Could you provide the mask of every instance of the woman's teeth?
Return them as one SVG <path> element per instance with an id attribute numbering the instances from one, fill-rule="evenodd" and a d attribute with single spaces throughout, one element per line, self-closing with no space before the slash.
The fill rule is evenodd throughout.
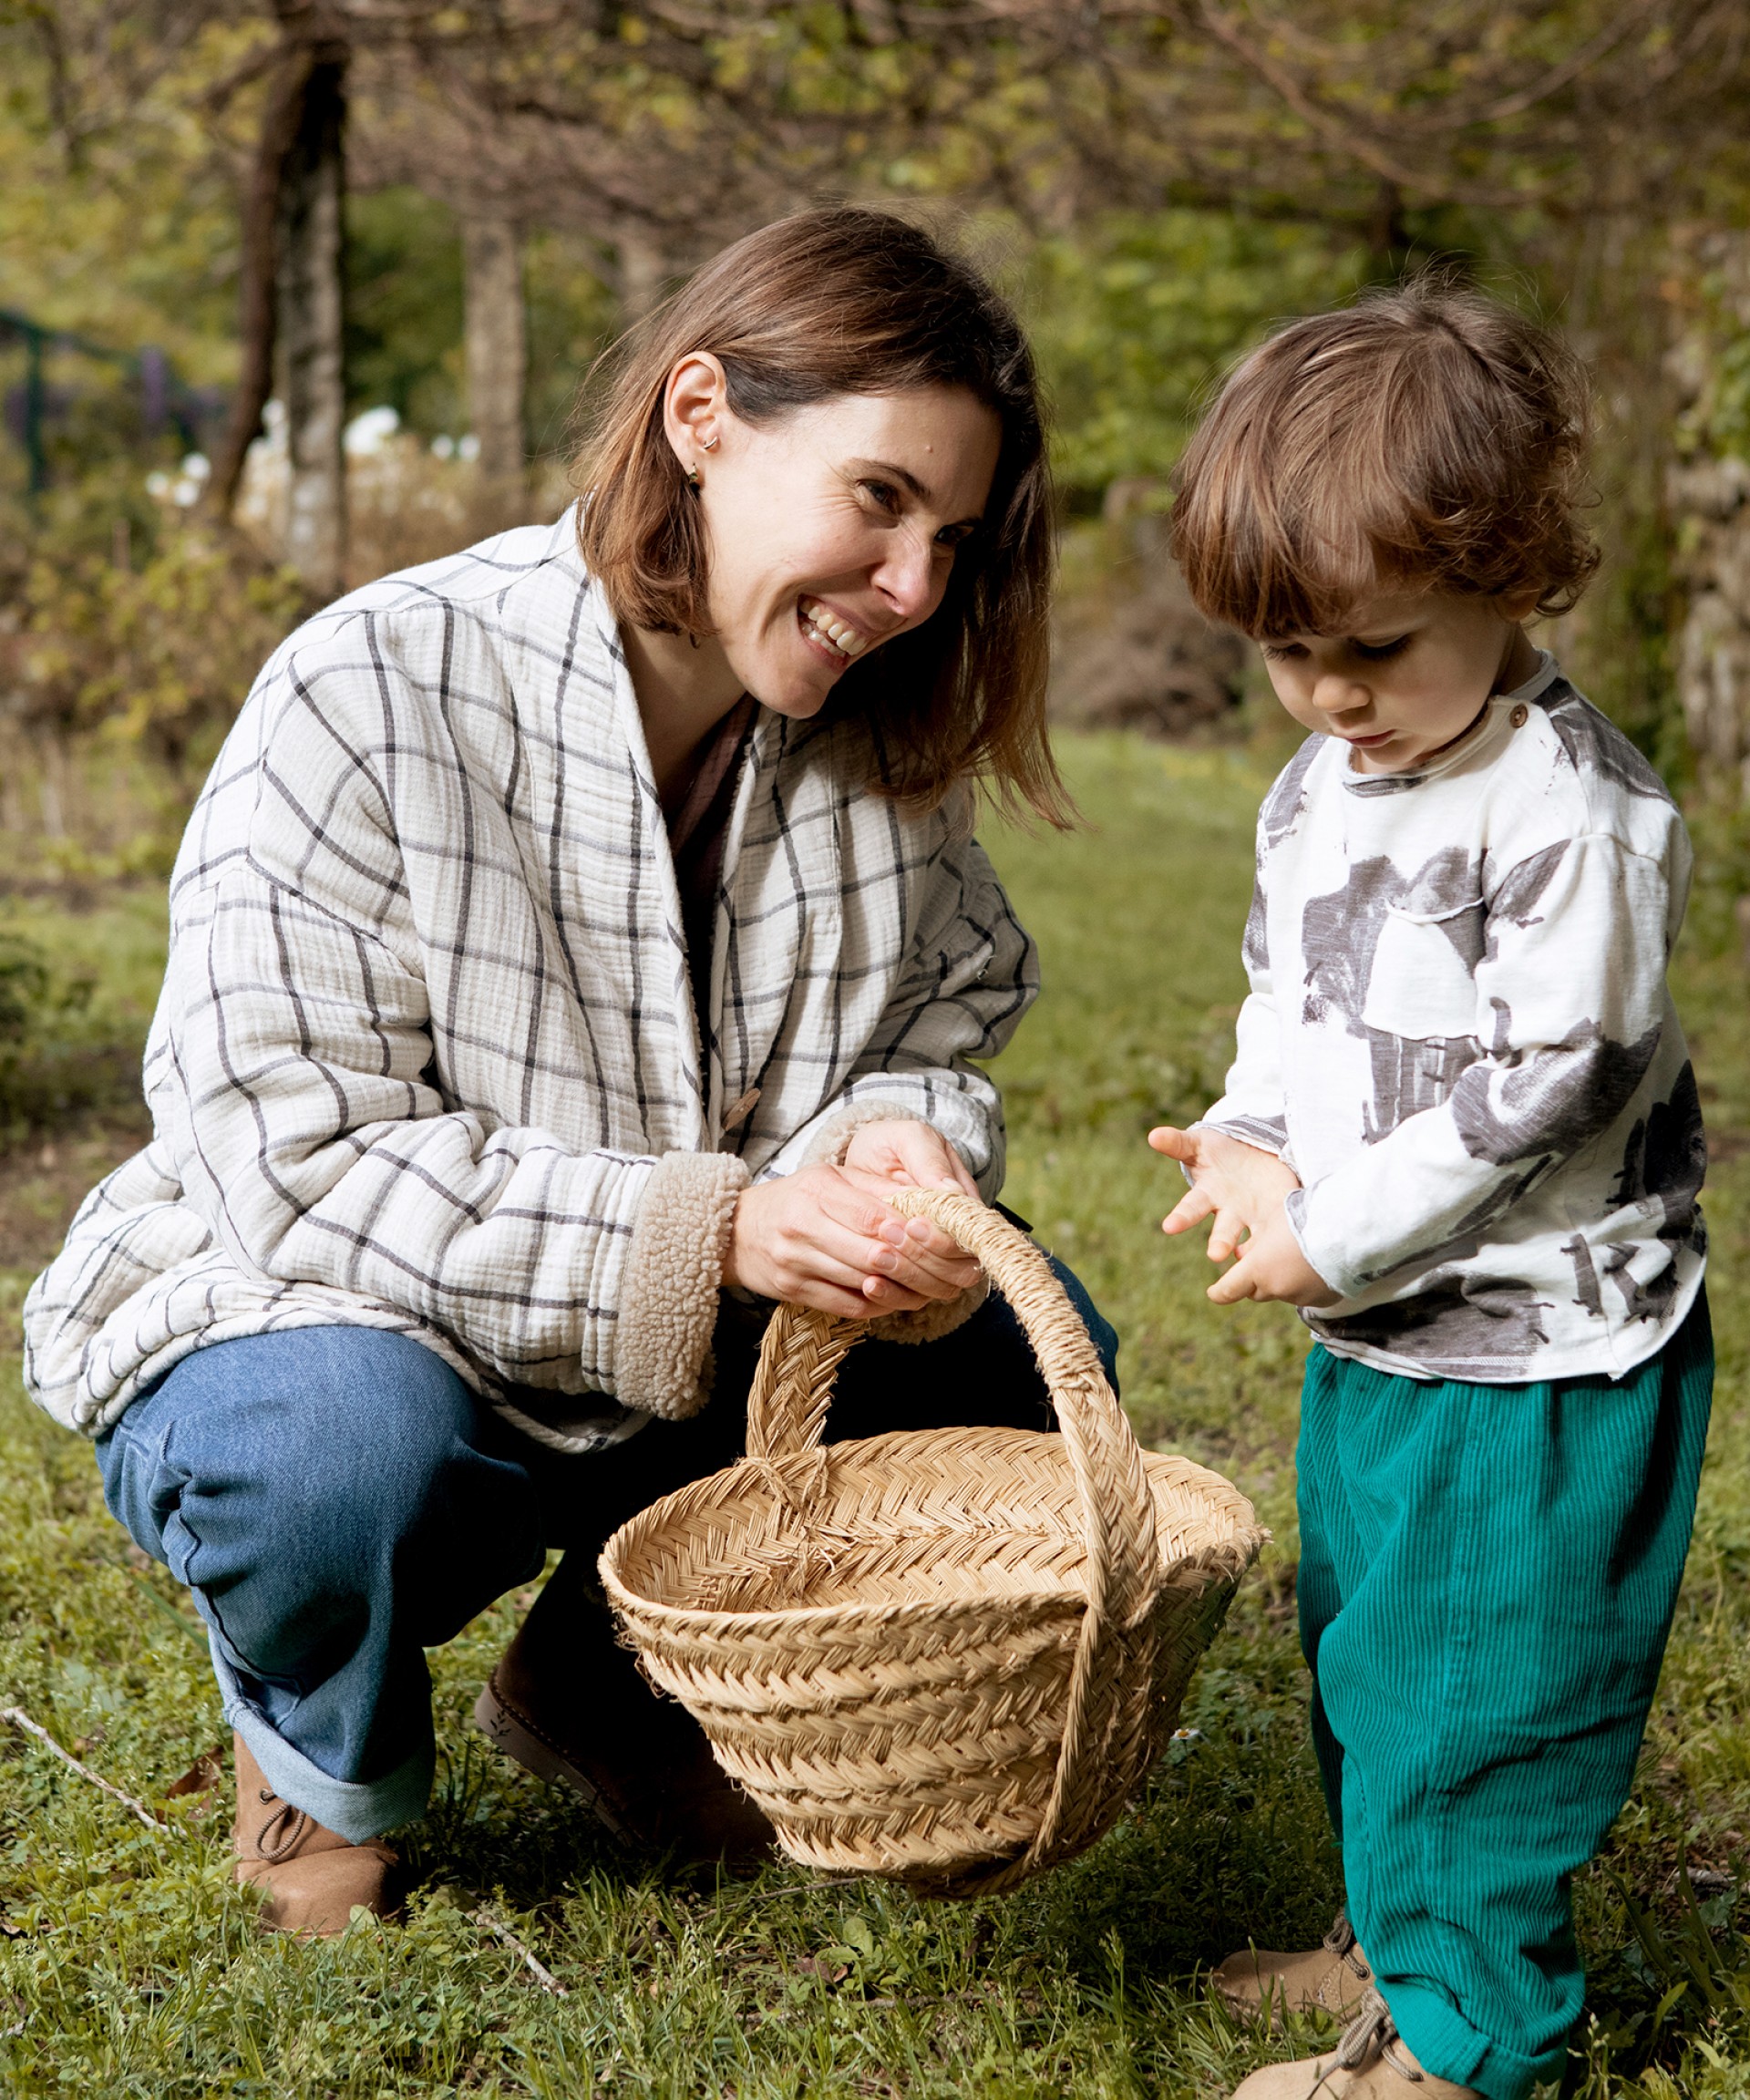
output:
<path id="1" fill-rule="evenodd" d="M 799 602 L 798 615 L 807 631 L 849 660 L 861 654 L 868 646 L 867 639 L 854 629 L 830 613 L 818 602 L 804 599 Z"/>

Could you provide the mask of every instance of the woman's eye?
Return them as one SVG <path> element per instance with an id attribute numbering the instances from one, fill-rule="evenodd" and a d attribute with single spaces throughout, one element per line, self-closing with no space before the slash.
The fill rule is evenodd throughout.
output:
<path id="1" fill-rule="evenodd" d="M 892 485 L 880 480 L 865 479 L 859 485 L 881 510 L 896 514 L 900 508 L 899 493 Z"/>
<path id="2" fill-rule="evenodd" d="M 1371 643 L 1353 639 L 1352 645 L 1356 654 L 1365 661 L 1382 661 L 1396 655 L 1405 647 L 1411 637 L 1406 634 L 1386 642 Z"/>
<path id="3" fill-rule="evenodd" d="M 952 551 L 963 547 L 974 535 L 977 527 L 968 524 L 957 524 L 942 528 L 935 536 L 935 542 L 938 547 Z"/>

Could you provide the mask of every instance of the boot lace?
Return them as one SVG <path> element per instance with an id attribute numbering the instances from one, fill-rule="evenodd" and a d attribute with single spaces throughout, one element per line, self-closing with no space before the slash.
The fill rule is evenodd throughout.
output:
<path id="1" fill-rule="evenodd" d="M 1357 2014 L 1344 2031 L 1330 2061 L 1309 2090 L 1307 2100 L 1312 2100 L 1336 2071 L 1359 2072 L 1377 2060 L 1410 2085 L 1423 2083 L 1425 2074 L 1418 2065 L 1401 2049 L 1401 2038 L 1385 1998 L 1376 1991 L 1368 1992 Z"/>
<path id="2" fill-rule="evenodd" d="M 296 1852 L 312 1821 L 307 1814 L 278 1797 L 271 1789 L 263 1788 L 259 1796 L 263 1806 L 274 1804 L 273 1812 L 262 1826 L 255 1838 L 257 1853 L 262 1859 L 273 1863 L 281 1863 Z"/>
<path id="3" fill-rule="evenodd" d="M 1324 1949 L 1333 1954 L 1363 1982 L 1372 1982 L 1372 1972 L 1358 1949 L 1357 1937 L 1344 1907 L 1339 1909 L 1333 1925 L 1322 1942 Z"/>

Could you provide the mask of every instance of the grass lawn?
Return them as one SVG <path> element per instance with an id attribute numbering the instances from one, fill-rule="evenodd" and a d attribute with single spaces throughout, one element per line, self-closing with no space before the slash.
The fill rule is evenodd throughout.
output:
<path id="1" fill-rule="evenodd" d="M 1219 2095 L 1285 2045 L 1236 2027 L 1205 2002 L 1198 1971 L 1239 1943 L 1309 1944 L 1327 1924 L 1340 1890 L 1309 1753 L 1293 1615 L 1292 1456 L 1302 1330 L 1282 1308 L 1220 1313 L 1205 1302 L 1202 1255 L 1157 1230 L 1176 1179 L 1141 1143 L 1151 1120 L 1192 1113 L 1218 1086 L 1242 983 L 1237 955 L 1263 764 L 1244 752 L 1177 752 L 1115 737 L 1068 744 L 1071 778 L 1096 828 L 1068 840 L 996 832 L 989 841 L 1045 951 L 1047 993 L 998 1069 L 1012 1103 L 1011 1201 L 1079 1271 L 1123 1333 L 1125 1395 L 1144 1440 L 1220 1467 L 1252 1496 L 1276 1536 L 1193 1688 L 1185 1718 L 1199 1735 L 1174 1747 L 1143 1803 L 1093 1854 L 1006 1900 L 932 1908 L 874 1882 L 820 1886 L 789 1865 L 724 1884 L 619 1854 L 571 1803 L 497 1759 L 466 1725 L 474 1692 L 528 1598 L 507 1598 L 432 1660 L 440 1717 L 441 1772 L 427 1819 L 399 1837 L 416 1876 L 408 1922 L 310 1948 L 256 1930 L 252 1899 L 228 1885 L 228 1794 L 169 1791 L 223 1736 L 200 1633 L 186 1601 L 105 1516 L 89 1453 L 27 1405 L 16 1381 L 16 1317 L 29 1267 L 0 1268 L 0 1705 L 20 1705 L 106 1777 L 164 1813 L 153 1831 L 17 1731 L 0 1726 L 0 2090 L 25 2095 L 281 2096 L 695 2095 Z M 1750 1236 L 1750 1021 L 1742 960 L 1695 937 L 1681 959 L 1680 994 L 1697 1047 L 1716 1151 L 1709 1200 L 1721 1377 L 1699 1534 L 1636 1795 L 1578 1893 L 1592 2023 L 1570 2079 L 1573 2092 L 1750 2095 L 1750 1946 L 1738 1936 L 1739 1874 L 1750 1844 L 1750 1332 L 1739 1292 Z M 30 928 L 105 967 L 118 1010 L 139 1005 L 158 903 L 137 894 L 74 918 L 32 904 Z M 88 1126 L 10 1163 L 0 1203 L 59 1203 L 68 1147 L 101 1151 L 105 1129 Z M 564 1992 L 547 1990 L 503 1931 L 534 1953 Z"/>

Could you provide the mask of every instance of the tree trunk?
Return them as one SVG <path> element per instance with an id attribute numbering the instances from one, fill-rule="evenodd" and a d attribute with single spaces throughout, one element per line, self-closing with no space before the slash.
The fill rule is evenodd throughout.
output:
<path id="1" fill-rule="evenodd" d="M 1724 352 L 1750 327 L 1750 240 L 1735 230 L 1692 235 L 1692 253 L 1683 258 L 1693 280 L 1708 288 L 1709 297 L 1686 301 L 1687 321 L 1673 357 L 1695 447 L 1688 458 L 1672 468 L 1666 483 L 1673 538 L 1689 602 L 1676 639 L 1677 679 L 1688 735 L 1705 777 L 1737 798 L 1750 802 L 1750 468 L 1732 441 L 1722 442 L 1717 427 L 1736 419 L 1722 413 L 1721 393 L 1730 390 Z"/>
<path id="2" fill-rule="evenodd" d="M 311 68 L 296 137 L 286 160 L 278 219 L 277 308 L 283 398 L 287 410 L 288 489 L 285 558 L 313 591 L 332 595 L 342 588 L 345 541 L 344 309 L 344 142 L 345 56 L 324 47 Z"/>
<path id="3" fill-rule="evenodd" d="M 262 413 L 272 389 L 275 345 L 275 279 L 277 264 L 277 225 L 287 160 L 299 133 L 314 58 L 308 46 L 291 49 L 269 84 L 255 159 L 242 208 L 239 299 L 241 355 L 238 383 L 207 490 L 207 503 L 224 519 L 233 512 L 249 448 L 260 431 Z"/>
<path id="4" fill-rule="evenodd" d="M 644 318 L 663 297 L 668 274 L 667 258 L 642 228 L 623 227 L 615 242 L 623 326 L 631 326 Z"/>
<path id="5" fill-rule="evenodd" d="M 483 489 L 511 503 L 521 498 L 524 479 L 524 401 L 527 355 L 520 236 L 514 223 L 505 219 L 468 216 L 462 222 L 465 276 L 465 355 L 469 422 L 479 445 L 479 469 Z"/>

